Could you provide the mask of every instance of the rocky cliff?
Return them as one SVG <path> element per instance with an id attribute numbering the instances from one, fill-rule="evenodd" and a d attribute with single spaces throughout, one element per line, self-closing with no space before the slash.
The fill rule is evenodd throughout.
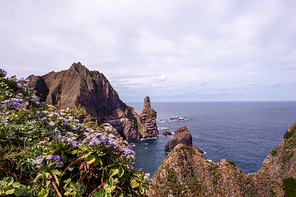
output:
<path id="1" fill-rule="evenodd" d="M 139 116 L 140 121 L 143 126 L 143 137 L 154 137 L 158 136 L 159 133 L 156 124 L 156 111 L 152 108 L 151 107 L 150 98 L 147 96 L 144 100 L 144 107 L 141 114 Z"/>
<path id="2" fill-rule="evenodd" d="M 42 100 L 59 108 L 69 108 L 74 109 L 78 106 L 84 107 L 88 115 L 89 115 L 100 124 L 104 122 L 108 122 L 112 124 L 123 137 L 128 140 L 137 140 L 146 135 L 147 128 L 139 121 L 139 117 L 132 107 L 130 107 L 121 101 L 117 93 L 103 74 L 97 71 L 90 71 L 79 62 L 77 63 L 73 63 L 71 67 L 67 70 L 56 72 L 51 72 L 42 76 L 36 76 L 32 75 L 28 77 L 32 83 L 33 88 L 37 91 L 37 94 Z"/>
<path id="3" fill-rule="evenodd" d="M 165 150 L 167 151 L 171 151 L 174 147 L 181 143 L 190 147 L 192 147 L 198 150 L 198 152 L 203 153 L 205 153 L 202 150 L 197 147 L 193 146 L 192 140 L 192 136 L 188 129 L 185 125 L 183 125 L 178 129 L 176 130 L 174 136 L 171 138 L 169 140 L 165 146 Z"/>
<path id="4" fill-rule="evenodd" d="M 171 151 L 174 147 L 180 143 L 184 144 L 188 146 L 192 147 L 192 138 L 191 133 L 190 133 L 185 125 L 183 125 L 178 129 L 176 130 L 174 136 L 171 138 L 169 140 L 165 146 L 165 150 L 167 151 Z"/>
<path id="5" fill-rule="evenodd" d="M 237 168 L 235 164 L 231 161 L 222 160 L 216 163 L 206 159 L 198 150 L 182 144 L 177 145 L 164 160 L 157 171 L 152 178 L 156 181 L 148 196 L 167 196 L 171 193 L 174 197 L 179 196 L 251 196 L 296 196 L 296 173 L 296 153 L 296 136 L 295 132 L 296 128 L 296 122 L 287 131 L 282 141 L 266 158 L 263 163 L 263 167 L 256 173 L 246 174 Z"/>

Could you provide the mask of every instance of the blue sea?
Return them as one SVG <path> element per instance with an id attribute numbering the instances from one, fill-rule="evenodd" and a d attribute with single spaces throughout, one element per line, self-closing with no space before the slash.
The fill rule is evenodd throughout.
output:
<path id="1" fill-rule="evenodd" d="M 252 173 L 258 171 L 262 166 L 263 161 L 269 154 L 281 141 L 284 134 L 289 126 L 296 122 L 296 102 L 292 101 L 290 102 L 287 101 L 283 102 L 212 102 L 160 103 L 150 103 L 157 113 L 157 126 L 159 131 L 159 135 L 157 139 L 150 139 L 134 142 L 130 142 L 134 147 L 136 154 L 136 163 L 135 168 L 138 169 L 142 168 L 145 172 L 150 172 L 151 177 L 159 167 L 161 162 L 168 154 L 164 149 L 165 145 L 172 136 L 162 136 L 163 129 L 174 133 L 181 125 L 186 125 L 193 138 L 193 145 L 198 147 L 207 153 L 204 156 L 208 159 L 216 162 L 222 159 L 230 160 L 234 161 L 238 168 L 246 173 Z M 137 113 L 140 114 L 143 108 L 143 103 L 126 103 L 130 106 L 134 107 Z M 170 121 L 171 117 L 181 117 L 185 120 Z"/>

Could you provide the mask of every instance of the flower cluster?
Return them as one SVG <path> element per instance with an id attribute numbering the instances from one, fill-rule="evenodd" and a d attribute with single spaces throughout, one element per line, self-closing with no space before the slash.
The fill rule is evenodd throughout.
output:
<path id="1" fill-rule="evenodd" d="M 60 155 L 56 155 L 48 154 L 50 155 L 41 156 L 37 158 L 37 159 L 33 161 L 33 165 L 39 165 L 44 161 L 51 161 L 55 162 L 56 166 L 58 167 L 62 167 L 64 166 L 64 162 L 62 160 Z"/>
<path id="2" fill-rule="evenodd" d="M 144 180 L 147 180 L 148 181 L 150 177 L 150 173 L 146 173 L 144 176 Z"/>
<path id="3" fill-rule="evenodd" d="M 6 78 L 7 72 L 0 68 L 0 113 L 4 114 L 4 118 L 0 125 L 4 128 L 5 132 L 0 137 L 4 143 L 10 143 L 17 139 L 30 148 L 26 159 L 31 161 L 30 172 L 26 173 L 33 176 L 36 171 L 36 166 L 42 166 L 38 168 L 43 170 L 43 166 L 48 166 L 61 168 L 65 169 L 55 169 L 54 172 L 60 172 L 65 170 L 64 179 L 68 178 L 69 172 L 75 181 L 80 181 L 93 190 L 93 185 L 88 185 L 88 180 L 97 181 L 99 172 L 102 168 L 109 174 L 114 170 L 112 176 L 125 177 L 127 180 L 136 181 L 131 179 L 135 172 L 130 173 L 134 168 L 135 152 L 128 147 L 128 142 L 121 137 L 109 123 L 105 123 L 99 127 L 96 124 L 92 129 L 85 125 L 94 125 L 81 123 L 77 114 L 69 108 L 60 110 L 52 105 L 41 103 L 37 96 L 35 91 L 30 88 L 29 81 L 24 79 L 18 80 L 14 77 Z M 140 178 L 137 180 L 141 187 L 133 188 L 134 194 L 143 194 L 147 192 L 150 174 L 142 172 Z M 84 176 L 78 180 L 76 175 L 71 174 L 80 173 L 80 167 L 84 167 L 86 162 L 93 167 L 92 172 L 85 172 L 89 176 Z M 132 191 L 128 188 L 132 185 L 128 181 L 126 186 L 122 187 L 117 184 L 116 188 L 111 192 L 115 194 L 119 189 L 123 195 Z M 105 182 L 108 177 L 101 177 L 103 182 Z M 39 183 L 38 177 L 34 182 Z M 9 123 L 4 125 L 2 122 Z M 113 165 L 119 163 L 121 165 Z"/>

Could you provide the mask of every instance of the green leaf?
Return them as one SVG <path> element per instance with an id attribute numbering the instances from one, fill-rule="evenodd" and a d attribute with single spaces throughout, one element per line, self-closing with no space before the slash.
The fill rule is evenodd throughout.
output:
<path id="1" fill-rule="evenodd" d="M 40 197 L 46 197 L 48 194 L 44 188 L 43 188 L 37 196 Z"/>
<path id="2" fill-rule="evenodd" d="M 70 182 L 71 182 L 71 178 L 67 178 L 69 179 L 63 181 L 65 184 L 63 188 L 65 189 Z"/>
<path id="3" fill-rule="evenodd" d="M 9 194 L 14 194 L 15 189 L 11 189 L 9 190 L 8 190 L 4 193 Z"/>
<path id="4" fill-rule="evenodd" d="M 57 175 L 57 176 L 61 176 L 62 174 L 62 172 L 56 169 L 55 169 L 51 171 L 51 173 Z"/>
<path id="5" fill-rule="evenodd" d="M 87 158 L 86 160 L 88 164 L 93 164 L 91 163 L 95 162 L 95 160 L 96 160 L 94 155 L 92 155 L 92 156 Z"/>
<path id="6" fill-rule="evenodd" d="M 21 187 L 21 184 L 18 182 L 14 182 L 12 185 L 12 186 L 17 188 Z"/>
<path id="7" fill-rule="evenodd" d="M 55 179 L 55 181 L 59 187 L 60 182 L 59 178 L 55 175 L 57 174 L 53 174 L 53 175 Z"/>
<path id="8" fill-rule="evenodd" d="M 8 177 L 6 180 L 8 186 L 12 185 L 14 181 L 13 177 Z"/>
<path id="9" fill-rule="evenodd" d="M 134 188 L 139 187 L 139 183 L 134 179 L 132 180 L 131 180 L 130 184 L 132 188 Z"/>
<path id="10" fill-rule="evenodd" d="M 67 161 L 67 158 L 66 153 L 65 155 L 63 151 L 61 154 L 61 156 L 63 160 L 63 161 Z"/>
<path id="11" fill-rule="evenodd" d="M 82 185 L 80 189 L 79 194 L 83 194 L 85 190 L 85 185 Z"/>
<path id="12" fill-rule="evenodd" d="M 95 167 L 96 166 L 101 162 L 101 158 L 99 158 L 96 154 L 95 156 L 95 162 L 93 163 Z"/>
<path id="13" fill-rule="evenodd" d="M 112 163 L 107 166 L 109 167 L 113 167 L 119 165 L 115 163 Z"/>
<path id="14" fill-rule="evenodd" d="M 81 158 L 85 158 L 88 157 L 91 153 L 92 155 L 92 152 L 86 151 L 83 152 L 83 157 Z"/>
<path id="15" fill-rule="evenodd" d="M 24 189 L 20 188 L 15 188 L 14 194 L 17 196 L 19 196 L 23 194 L 24 193 Z"/>
<path id="16" fill-rule="evenodd" d="M 54 163 L 50 163 L 48 166 L 48 171 L 49 171 L 53 170 L 56 166 L 56 164 Z"/>
<path id="17" fill-rule="evenodd" d="M 76 183 L 75 182 L 71 182 L 70 185 L 71 188 L 76 188 Z"/>
<path id="18" fill-rule="evenodd" d="M 42 177 L 46 175 L 42 174 L 38 174 L 34 181 L 36 183 L 39 179 L 44 178 Z"/>
<path id="19" fill-rule="evenodd" d="M 140 192 L 141 194 L 145 194 L 146 193 L 146 189 L 141 185 L 140 186 Z"/>
<path id="20" fill-rule="evenodd" d="M 109 176 L 112 177 L 118 174 L 119 174 L 119 169 L 117 168 L 112 168 L 109 173 Z"/>
<path id="21" fill-rule="evenodd" d="M 64 195 L 67 195 L 65 196 L 69 195 L 72 190 L 69 190 L 65 192 Z"/>
<path id="22" fill-rule="evenodd" d="M 47 166 L 43 165 L 39 168 L 40 173 L 41 172 L 45 172 L 44 173 L 48 171 Z"/>
<path id="23" fill-rule="evenodd" d="M 125 171 L 124 170 L 120 165 L 119 170 L 119 178 L 121 178 L 124 174 Z"/>

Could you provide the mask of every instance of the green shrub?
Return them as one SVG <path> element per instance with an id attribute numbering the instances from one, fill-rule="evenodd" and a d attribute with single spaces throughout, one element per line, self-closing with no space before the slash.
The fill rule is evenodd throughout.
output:
<path id="1" fill-rule="evenodd" d="M 271 155 L 274 156 L 278 153 L 277 152 L 274 148 L 271 152 Z"/>
<path id="2" fill-rule="evenodd" d="M 236 164 L 232 161 L 230 160 L 226 161 L 234 167 L 236 167 Z"/>
<path id="3" fill-rule="evenodd" d="M 296 180 L 292 177 L 290 177 L 286 179 L 283 179 L 283 188 L 285 195 L 283 196 L 288 197 L 295 197 L 296 195 Z"/>
<path id="4" fill-rule="evenodd" d="M 289 131 L 288 131 L 285 133 L 283 138 L 286 139 L 288 139 L 292 137 L 295 132 L 296 128 L 296 126 L 295 126 Z"/>
<path id="5" fill-rule="evenodd" d="M 0 172 L 1 184 L 5 189 L 6 194 L 12 194 L 19 195 L 22 191 L 25 196 L 60 196 L 64 195 L 81 196 L 143 196 L 147 195 L 148 189 L 152 185 L 149 179 L 150 174 L 139 171 L 137 172 L 133 170 L 135 155 L 134 151 L 128 148 L 128 142 L 123 139 L 110 124 L 105 123 L 100 126 L 89 127 L 90 124 L 79 123 L 77 112 L 70 109 L 63 109 L 59 110 L 53 106 L 41 103 L 32 90 L 29 85 L 29 81 L 25 80 L 17 80 L 15 76 L 10 78 L 6 77 L 6 72 L 0 69 Z M 24 191 L 18 188 L 18 182 L 23 183 Z M 18 177 L 17 183 L 13 183 L 13 179 L 7 177 Z M 80 114 L 84 111 L 81 107 Z"/>

